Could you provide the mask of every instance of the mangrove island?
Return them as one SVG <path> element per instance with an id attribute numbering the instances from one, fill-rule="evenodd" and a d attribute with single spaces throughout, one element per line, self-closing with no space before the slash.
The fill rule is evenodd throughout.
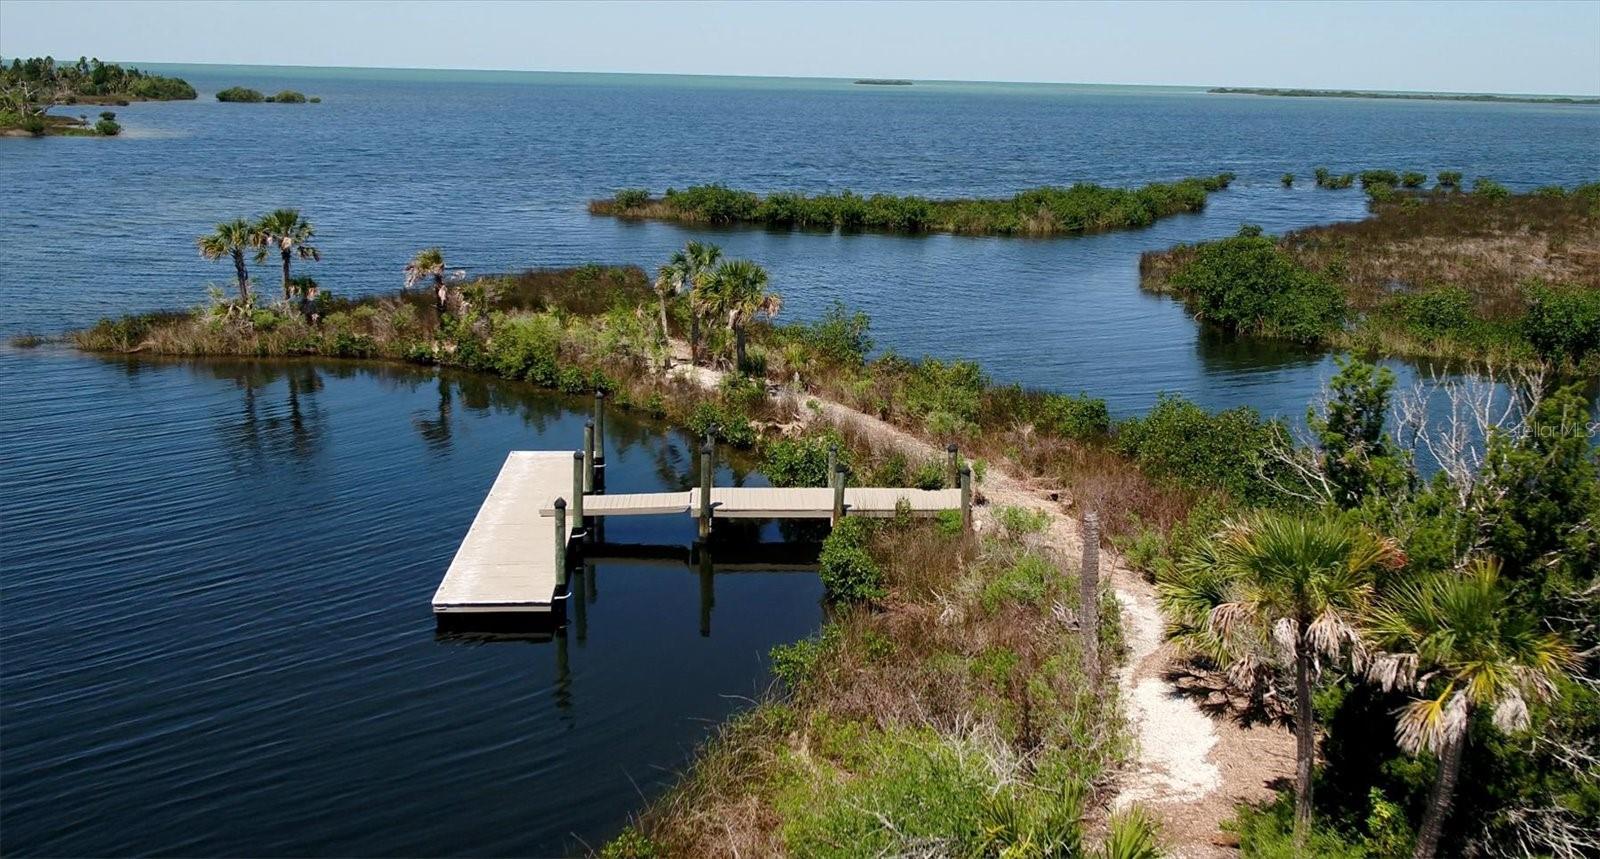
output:
<path id="1" fill-rule="evenodd" d="M 1460 93 L 1393 92 L 1346 90 L 1298 89 L 1237 87 L 1217 87 L 1208 89 L 1208 93 L 1257 95 L 1264 96 L 1316 98 L 1349 98 L 1516 103 L 1600 105 L 1600 98 L 1563 96 L 1536 96 Z"/>
<path id="2" fill-rule="evenodd" d="M 135 101 L 193 100 L 197 96 L 195 90 L 185 80 L 146 73 L 138 69 L 81 57 L 73 64 L 60 64 L 48 57 L 27 59 L 13 58 L 9 65 L 0 61 L 0 136 L 115 136 L 121 129 L 112 112 L 102 112 L 98 121 L 91 125 L 87 116 L 73 117 L 49 113 L 53 107 L 75 105 L 126 105 Z"/>
<path id="3" fill-rule="evenodd" d="M 773 193 L 767 196 L 714 184 L 667 191 L 660 198 L 643 189 L 623 189 L 610 198 L 590 201 L 590 214 L 629 218 L 643 218 L 698 223 L 858 231 L 1049 237 L 1145 227 L 1166 216 L 1202 210 L 1208 193 L 1226 189 L 1234 177 L 1230 172 L 1209 177 L 1191 178 L 1172 183 L 1152 183 L 1136 189 L 1110 188 L 1085 182 L 1066 187 L 1049 186 L 1023 191 L 1008 199 L 933 199 L 882 194 L 863 196 L 847 191 L 834 194 Z"/>

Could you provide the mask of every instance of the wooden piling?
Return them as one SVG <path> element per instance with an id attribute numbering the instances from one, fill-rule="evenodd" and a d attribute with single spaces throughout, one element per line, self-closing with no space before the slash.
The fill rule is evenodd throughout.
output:
<path id="1" fill-rule="evenodd" d="M 965 529 L 970 529 L 972 525 L 972 473 L 970 465 L 964 464 L 960 467 L 959 476 L 959 481 L 962 524 Z"/>
<path id="2" fill-rule="evenodd" d="M 574 531 L 580 531 L 587 532 L 587 525 L 584 515 L 584 489 L 585 459 L 582 451 L 574 451 L 573 458 L 573 484 L 572 489 L 574 500 L 573 510 L 574 524 Z"/>
<path id="3" fill-rule="evenodd" d="M 594 449 L 595 491 L 603 491 L 604 484 L 605 454 L 605 407 L 606 395 L 603 390 L 596 390 L 594 404 L 595 445 Z"/>
<path id="4" fill-rule="evenodd" d="M 833 472 L 832 477 L 833 499 L 833 510 L 832 514 L 833 522 L 836 523 L 845 517 L 845 494 L 846 474 L 843 466 L 838 464 Z"/>
<path id="5" fill-rule="evenodd" d="M 585 422 L 584 433 L 584 446 L 583 450 L 584 462 L 584 473 L 582 490 L 586 493 L 594 492 L 594 466 L 595 442 L 594 425 L 593 420 Z"/>
<path id="6" fill-rule="evenodd" d="M 946 488 L 957 488 L 959 484 L 959 458 L 958 447 L 954 442 L 946 445 Z"/>
<path id="7" fill-rule="evenodd" d="M 833 479 L 833 475 L 839 465 L 838 447 L 836 443 L 830 443 L 827 453 L 826 478 L 830 484 Z"/>
<path id="8" fill-rule="evenodd" d="M 1082 557 L 1080 568 L 1080 603 L 1079 620 L 1086 673 L 1091 685 L 1097 684 L 1100 678 L 1098 625 L 1100 521 L 1096 512 L 1084 512 L 1081 523 Z"/>
<path id="9" fill-rule="evenodd" d="M 710 536 L 712 521 L 712 486 L 715 466 L 714 459 L 714 446 L 708 434 L 701 448 L 700 486 L 698 536 L 703 540 Z"/>
<path id="10" fill-rule="evenodd" d="M 565 594 L 567 587 L 566 546 L 567 540 L 566 517 L 566 501 L 561 498 L 557 498 L 554 503 L 555 539 L 554 543 L 555 561 L 556 587 L 558 597 Z"/>

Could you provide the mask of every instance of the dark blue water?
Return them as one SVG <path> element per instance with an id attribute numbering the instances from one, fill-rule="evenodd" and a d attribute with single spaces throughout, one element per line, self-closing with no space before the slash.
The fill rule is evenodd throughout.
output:
<path id="1" fill-rule="evenodd" d="M 810 318 L 836 298 L 870 311 L 880 345 L 908 353 L 977 358 L 996 379 L 1104 395 L 1122 415 L 1147 407 L 1158 390 L 1180 391 L 1205 403 L 1296 415 L 1332 369 L 1326 356 L 1219 341 L 1202 333 L 1175 303 L 1137 291 L 1138 252 L 1231 233 L 1244 221 L 1275 231 L 1364 215 L 1360 193 L 1278 188 L 1279 173 L 1381 167 L 1487 175 L 1514 187 L 1593 180 L 1600 165 L 1600 111 L 1583 107 L 1216 96 L 1188 90 L 947 84 L 883 89 L 840 82 L 460 73 L 182 68 L 206 99 L 118 108 L 122 139 L 0 140 L 0 335 L 57 331 L 125 311 L 194 305 L 229 272 L 197 257 L 192 240 L 216 221 L 296 205 L 317 225 L 326 260 L 307 269 L 336 293 L 393 290 L 411 253 L 434 243 L 472 273 L 593 261 L 654 265 L 689 238 L 712 239 L 767 266 L 792 318 Z M 573 447 L 582 418 L 568 401 L 502 383 L 402 369 L 312 364 L 122 362 L 0 346 L 0 847 L 7 855 L 420 855 L 556 853 L 603 837 L 662 783 L 708 726 L 766 683 L 765 651 L 816 628 L 820 587 L 812 574 L 730 573 L 714 576 L 709 638 L 702 636 L 709 590 L 686 566 L 601 563 L 581 629 L 547 642 L 436 641 L 427 602 L 508 448 Z M 716 181 L 763 190 L 1008 194 L 1025 186 L 1076 181 L 1133 184 L 1224 170 L 1240 176 L 1200 214 L 1167 219 L 1150 230 L 1050 241 L 697 230 L 590 218 L 583 203 L 617 189 Z M 612 485 L 645 489 L 677 485 L 692 468 L 681 440 L 662 427 L 617 418 Z M 322 105 L 221 105 L 208 94 L 234 84 L 319 94 Z M 611 540 L 682 545 L 686 520 L 613 525 Z"/>

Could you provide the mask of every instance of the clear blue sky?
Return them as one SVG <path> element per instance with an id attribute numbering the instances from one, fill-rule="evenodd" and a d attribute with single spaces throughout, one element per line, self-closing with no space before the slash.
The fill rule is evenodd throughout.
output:
<path id="1" fill-rule="evenodd" d="M 96 56 L 138 61 L 852 77 L 1305 87 L 1600 94 L 1600 2 L 1354 3 L 942 3 L 585 3 L 263 2 L 45 2 L 0 0 L 0 55 Z"/>

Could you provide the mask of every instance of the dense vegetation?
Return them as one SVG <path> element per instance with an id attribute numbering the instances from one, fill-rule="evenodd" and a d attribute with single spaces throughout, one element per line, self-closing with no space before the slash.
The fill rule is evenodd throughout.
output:
<path id="1" fill-rule="evenodd" d="M 90 127 L 87 121 L 49 114 L 51 108 L 61 105 L 88 104 L 124 104 L 138 100 L 179 100 L 196 98 L 195 89 L 181 79 L 153 75 L 133 68 L 82 57 L 74 64 L 59 64 L 51 57 L 25 59 L 14 58 L 9 65 L 0 61 L 0 132 L 17 131 L 34 135 L 67 134 L 113 136 L 120 132 L 120 126 L 114 122 L 114 116 L 101 115 L 101 121 Z"/>
<path id="2" fill-rule="evenodd" d="M 1242 94 L 1287 97 L 1312 97 L 1455 101 L 1599 105 L 1600 99 L 1592 98 L 1556 96 L 1521 96 L 1490 94 L 1402 92 L 1388 92 L 1344 90 L 1218 87 L 1207 90 L 1212 93 Z"/>
<path id="3" fill-rule="evenodd" d="M 258 90 L 239 86 L 234 86 L 220 91 L 215 95 L 218 102 L 243 103 L 284 103 L 301 104 L 309 102 L 320 103 L 320 98 L 313 97 L 309 99 L 302 93 L 294 90 L 283 90 L 275 94 L 267 95 Z"/>
<path id="4" fill-rule="evenodd" d="M 243 103 L 259 103 L 266 100 L 264 94 L 258 90 L 239 86 L 234 86 L 222 90 L 216 93 L 215 97 L 218 102 Z"/>
<path id="5" fill-rule="evenodd" d="M 653 279 L 637 268 L 590 267 L 465 280 L 432 248 L 403 267 L 407 289 L 395 296 L 259 304 L 249 290 L 193 311 L 108 320 L 77 336 L 84 349 L 171 353 L 379 357 L 469 368 L 573 392 L 604 388 L 620 403 L 757 451 L 776 484 L 820 485 L 831 448 L 858 481 L 934 486 L 942 469 L 843 430 L 814 424 L 794 435 L 799 402 L 766 392 L 772 379 L 822 395 L 937 442 L 958 441 L 980 481 L 994 462 L 1097 513 L 1128 562 L 1157 580 L 1186 677 L 1250 718 L 1299 717 L 1301 776 L 1279 805 L 1241 811 L 1237 826 L 1245 856 L 1316 855 L 1377 856 L 1518 852 L 1578 856 L 1593 852 L 1600 779 L 1591 765 L 1600 746 L 1600 696 L 1591 655 L 1600 644 L 1600 466 L 1581 395 L 1537 383 L 1517 385 L 1520 407 L 1504 412 L 1478 407 L 1483 385 L 1448 383 L 1431 391 L 1446 409 L 1393 396 L 1393 376 L 1356 360 L 1344 365 L 1302 439 L 1245 407 L 1215 414 L 1177 397 L 1164 398 L 1145 416 L 1112 423 L 1102 401 L 993 384 L 975 364 L 874 355 L 868 319 L 839 306 L 816 323 L 784 325 L 727 310 L 774 305 L 759 267 L 697 244 L 671 259 Z M 863 846 L 890 854 L 919 848 L 970 855 L 1078 853 L 1083 815 L 1097 814 L 1126 747 L 1114 703 L 1063 619 L 1079 617 L 1073 569 L 1031 537 L 1050 516 L 998 509 L 981 539 L 952 521 L 874 526 L 850 520 L 827 540 L 821 574 L 836 609 L 821 636 L 774 652 L 779 689 L 713 739 L 680 784 L 607 849 L 612 855 L 849 854 Z M 713 391 L 661 370 L 681 339 L 701 359 L 741 371 Z M 1097 606 L 1103 665 L 1116 664 L 1119 635 L 1110 601 Z M 1230 246 L 1252 261 L 1286 249 L 1249 234 Z M 1136 816 L 1111 827 L 1116 837 L 1148 846 L 1149 824 Z M 1439 414 L 1483 418 L 1464 440 Z M 740 357 L 732 321 L 747 328 Z"/>
<path id="6" fill-rule="evenodd" d="M 1369 353 L 1472 358 L 1525 365 L 1544 364 L 1570 372 L 1593 373 L 1600 354 L 1600 183 L 1514 195 L 1496 183 L 1479 180 L 1470 193 L 1459 193 L 1460 174 L 1440 173 L 1438 189 L 1428 192 L 1406 190 L 1421 185 L 1420 174 L 1368 171 L 1359 176 L 1372 200 L 1372 216 L 1359 222 L 1316 227 L 1273 238 L 1247 227 L 1238 237 L 1144 254 L 1140 262 L 1143 287 L 1181 297 L 1199 318 L 1242 333 L 1330 345 Z"/>
<path id="7" fill-rule="evenodd" d="M 1082 183 L 1068 187 L 1044 187 L 1024 191 L 1009 199 L 966 199 L 936 200 L 915 196 L 875 195 L 864 197 L 848 192 L 810 196 L 796 193 L 773 193 L 767 197 L 714 184 L 679 190 L 670 189 L 659 199 L 640 189 L 621 190 L 611 199 L 591 201 L 591 214 L 723 224 L 758 224 L 774 227 L 880 231 L 904 233 L 947 232 L 957 234 L 1051 236 L 1143 227 L 1162 217 L 1203 209 L 1208 193 L 1228 187 L 1234 175 L 1225 173 L 1212 177 L 1187 179 L 1171 184 L 1153 183 L 1132 191 Z"/>
<path id="8" fill-rule="evenodd" d="M 1120 645 L 1117 602 L 1106 592 L 1084 612 L 1076 574 L 1033 539 L 1048 518 L 1009 508 L 996 515 L 1004 527 L 980 539 L 951 523 L 847 519 L 828 536 L 823 552 L 824 581 L 837 580 L 841 570 L 871 587 L 856 587 L 817 637 L 773 649 L 773 667 L 781 685 L 757 706 L 734 720 L 705 748 L 687 778 L 604 850 L 605 856 L 808 856 L 917 855 L 1045 857 L 1089 855 L 1081 819 L 1104 801 L 1109 774 L 1129 749 L 1107 673 L 1092 666 L 1116 664 Z M 1112 821 L 1113 856 L 1154 856 L 1153 826 L 1136 811 Z M 1063 616 L 1092 617 L 1099 631 L 1096 661 L 1084 660 L 1085 638 Z"/>

